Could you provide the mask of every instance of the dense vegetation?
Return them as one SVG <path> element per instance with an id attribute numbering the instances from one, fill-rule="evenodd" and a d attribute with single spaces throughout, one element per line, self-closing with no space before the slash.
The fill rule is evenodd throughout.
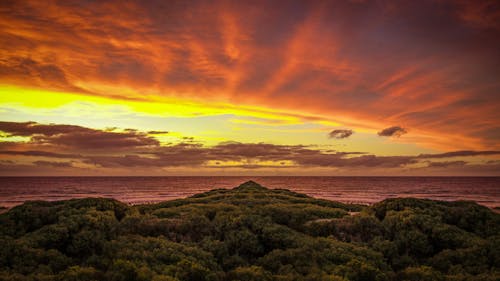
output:
<path id="1" fill-rule="evenodd" d="M 147 205 L 128 206 L 112 199 L 83 199 L 54 202 L 30 201 L 0 215 L 0 280 L 156 280 L 336 280 L 378 280 L 500 280 L 500 215 L 487 208 L 471 202 L 445 202 L 415 199 L 389 199 L 369 207 L 316 199 L 286 190 L 269 190 L 251 181 L 231 190 L 214 190 L 188 198 Z"/>

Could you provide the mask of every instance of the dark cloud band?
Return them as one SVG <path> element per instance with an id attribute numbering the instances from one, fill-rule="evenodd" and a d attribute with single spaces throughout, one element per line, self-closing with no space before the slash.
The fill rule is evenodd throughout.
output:
<path id="1" fill-rule="evenodd" d="M 131 129 L 120 131 L 116 129 L 99 130 L 79 126 L 54 124 L 41 124 L 34 122 L 0 122 L 0 131 L 13 136 L 23 136 L 32 138 L 29 142 L 8 143 L 0 151 L 0 155 L 11 157 L 9 161 L 29 157 L 36 160 L 31 164 L 42 167 L 73 168 L 81 164 L 104 168 L 122 168 L 141 167 L 145 168 L 182 167 L 228 167 L 246 169 L 277 167 L 283 168 L 291 167 L 372 168 L 398 168 L 421 164 L 431 168 L 441 168 L 463 166 L 469 164 L 463 160 L 447 161 L 429 161 L 429 159 L 444 159 L 456 157 L 492 156 L 500 155 L 500 151 L 457 151 L 434 154 L 422 154 L 414 156 L 380 156 L 357 152 L 325 151 L 302 145 L 281 145 L 265 143 L 224 142 L 208 147 L 194 141 L 166 145 L 162 145 L 154 138 L 141 131 Z M 59 153 L 61 145 L 79 153 Z M 53 161 L 58 159 L 66 159 L 66 161 Z M 230 163 L 225 166 L 220 163 Z"/>

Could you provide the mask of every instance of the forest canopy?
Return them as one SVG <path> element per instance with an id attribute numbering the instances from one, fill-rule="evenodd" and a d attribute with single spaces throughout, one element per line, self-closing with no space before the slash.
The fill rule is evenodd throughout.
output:
<path id="1" fill-rule="evenodd" d="M 315 198 L 283 189 L 267 189 L 254 182 L 247 182 L 233 189 L 217 189 L 187 198 L 152 204 L 129 206 L 113 199 L 93 198 L 51 202 L 30 201 L 0 214 L 0 280 L 110 280 L 115 281 L 152 280 L 156 281 L 189 280 L 312 280 L 352 281 L 417 280 L 500 280 L 500 214 L 473 202 L 460 201 L 448 202 L 409 198 L 388 199 L 371 206 L 347 204 Z"/>

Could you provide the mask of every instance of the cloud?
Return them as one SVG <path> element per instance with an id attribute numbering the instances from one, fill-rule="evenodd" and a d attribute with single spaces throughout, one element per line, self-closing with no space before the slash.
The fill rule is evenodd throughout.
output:
<path id="1" fill-rule="evenodd" d="M 50 63 L 38 62 L 29 57 L 23 57 L 15 56 L 11 57 L 7 56 L 6 58 L 0 61 L 0 78 L 2 81 L 17 84 L 21 84 L 25 81 L 31 81 L 32 85 L 41 86 L 51 89 L 63 89 L 69 91 L 75 91 L 85 93 L 90 93 L 90 92 L 70 83 L 67 79 L 66 74 L 58 65 Z"/>
<path id="2" fill-rule="evenodd" d="M 51 167 L 62 168 L 69 168 L 73 167 L 72 162 L 62 162 L 44 161 L 36 161 L 32 163 L 37 166 Z"/>
<path id="3" fill-rule="evenodd" d="M 206 167 L 211 160 L 216 166 L 225 167 L 238 167 L 244 169 L 248 167 L 255 168 L 259 166 L 263 168 L 270 167 L 283 167 L 283 163 L 293 163 L 293 166 L 300 167 L 360 168 L 399 168 L 420 163 L 424 159 L 433 157 L 409 156 L 380 156 L 369 154 L 360 154 L 356 152 L 325 152 L 298 145 L 291 146 L 262 143 L 250 143 L 226 142 L 210 147 L 206 147 L 199 144 L 183 143 L 155 148 L 150 151 L 141 151 L 134 155 L 112 156 L 90 156 L 84 157 L 84 162 L 102 167 L 178 167 L 182 166 L 189 167 Z M 441 162 L 433 162 L 427 161 L 429 167 L 442 167 L 446 165 Z M 458 165 L 460 161 L 453 161 L 448 165 Z M 478 151 L 475 156 L 485 155 Z M 445 158 L 441 155 L 436 154 L 436 158 Z M 228 166 L 221 163 L 233 163 Z"/>
<path id="4" fill-rule="evenodd" d="M 148 131 L 147 134 L 152 135 L 163 134 L 167 134 L 170 132 L 166 131 Z"/>
<path id="5" fill-rule="evenodd" d="M 467 164 L 467 162 L 463 161 L 446 161 L 444 162 L 428 162 L 427 168 L 428 167 L 433 167 L 446 168 L 456 166 L 463 166 Z"/>
<path id="6" fill-rule="evenodd" d="M 407 156 L 383 156 L 367 155 L 348 157 L 359 153 L 342 152 L 328 153 L 298 145 L 291 146 L 262 143 L 252 143 L 224 142 L 212 147 L 205 147 L 198 144 L 194 145 L 186 143 L 162 147 L 148 152 L 144 151 L 135 155 L 111 156 L 90 156 L 85 158 L 84 163 L 104 167 L 169 167 L 180 166 L 201 167 L 206 166 L 209 161 L 214 161 L 223 167 L 238 167 L 243 169 L 250 168 L 283 167 L 282 161 L 288 161 L 299 167 L 380 167 L 389 168 L 399 167 L 409 164 L 418 163 L 415 158 Z M 234 163 L 229 166 L 220 164 L 225 162 Z"/>
<path id="7" fill-rule="evenodd" d="M 38 167 L 43 171 L 51 172 L 49 168 L 64 168 L 82 171 L 82 167 L 88 167 L 87 172 L 100 170 L 113 171 L 119 169 L 133 173 L 137 168 L 158 170 L 170 168 L 186 168 L 190 169 L 215 168 L 247 169 L 302 168 L 365 169 L 369 171 L 376 169 L 404 169 L 424 166 L 430 169 L 444 169 L 465 166 L 469 167 L 472 163 L 465 160 L 453 161 L 430 161 L 434 159 L 442 159 L 456 157 L 498 157 L 500 151 L 489 150 L 481 151 L 455 151 L 431 154 L 383 156 L 357 152 L 326 150 L 317 147 L 304 145 L 286 145 L 266 143 L 247 143 L 232 141 L 222 142 L 212 146 L 206 146 L 191 139 L 184 142 L 173 144 L 162 144 L 142 131 L 131 129 L 122 130 L 113 128 L 102 130 L 63 124 L 50 124 L 46 125 L 34 122 L 0 122 L 0 130 L 12 136 L 30 137 L 30 141 L 1 143 L 0 155 L 10 162 L 2 162 L 2 165 L 10 165 L 25 169 L 31 173 Z M 61 152 L 61 147 L 76 152 L 72 153 Z"/>
<path id="8" fill-rule="evenodd" d="M 396 136 L 394 137 L 399 137 L 407 133 L 407 131 L 406 129 L 399 126 L 393 126 L 383 129 L 383 130 L 378 132 L 379 137 L 380 136 L 389 137 Z"/>
<path id="9" fill-rule="evenodd" d="M 354 132 L 352 131 L 354 130 L 339 129 L 338 129 L 331 131 L 329 134 L 329 138 L 342 139 L 350 137 Z"/>
<path id="10" fill-rule="evenodd" d="M 1 154 L 5 155 L 22 156 L 44 157 L 55 158 L 79 158 L 82 156 L 79 154 L 70 154 L 60 153 L 45 151 L 35 151 L 31 150 L 21 151 L 12 150 L 10 151 L 6 150 L 2 150 L 0 153 Z"/>
<path id="11" fill-rule="evenodd" d="M 116 167 L 175 167 L 179 166 L 194 167 L 198 167 L 202 165 L 207 161 L 211 159 L 210 152 L 210 148 L 205 148 L 198 144 L 186 143 L 179 143 L 179 144 L 157 147 L 151 147 L 150 150 L 141 150 L 136 152 L 136 154 L 117 155 L 93 155 L 85 157 L 83 161 L 85 163 L 107 168 Z"/>
<path id="12" fill-rule="evenodd" d="M 292 4 L 272 1 L 261 2 L 257 5 L 244 1 L 171 3 L 128 1 L 126 5 L 115 1 L 77 3 L 55 2 L 26 1 L 3 1 L 0 13 L 0 39 L 3 55 L 0 61 L 0 83 L 72 91 L 121 99 L 158 101 L 168 95 L 198 100 L 257 106 L 324 118 L 351 126 L 364 126 L 369 129 L 378 128 L 383 120 L 407 126 L 416 132 L 437 136 L 424 144 L 430 146 L 443 145 L 436 141 L 452 136 L 460 140 L 448 143 L 448 149 L 496 149 L 500 147 L 499 135 L 488 137 L 498 120 L 500 57 L 498 50 L 500 43 L 498 15 L 491 1 L 403 1 L 329 1 L 297 1 Z"/>
<path id="13" fill-rule="evenodd" d="M 304 146 L 300 145 L 278 145 L 266 143 L 251 143 L 229 142 L 222 142 L 215 146 L 210 150 L 210 154 L 222 160 L 238 160 L 251 158 L 265 160 L 276 160 L 293 155 L 304 155 L 314 153 L 316 153 L 316 151 L 308 149 Z"/>
<path id="14" fill-rule="evenodd" d="M 425 158 L 429 159 L 436 158 L 440 158 L 461 157 L 481 156 L 496 155 L 500 155 L 500 151 L 453 151 L 451 152 L 442 153 L 434 154 L 422 154 L 417 157 L 420 158 Z"/>
<path id="15" fill-rule="evenodd" d="M 65 134 L 80 131 L 86 131 L 84 132 L 94 131 L 91 129 L 73 125 L 60 125 L 52 124 L 48 125 L 40 124 L 36 122 L 8 122 L 0 121 L 0 130 L 13 136 L 27 136 L 38 135 L 51 136 L 61 134 Z"/>
<path id="16" fill-rule="evenodd" d="M 107 130 L 102 130 L 94 129 L 73 125 L 49 124 L 41 124 L 34 122 L 0 122 L 0 131 L 4 132 L 12 136 L 16 136 L 31 137 L 30 143 L 34 144 L 43 145 L 63 146 L 70 147 L 76 150 L 101 149 L 109 149 L 113 150 L 133 148 L 149 146 L 159 146 L 159 141 L 154 138 L 149 136 L 145 133 L 134 130 L 126 130 L 122 132 L 118 132 Z"/>
<path id="17" fill-rule="evenodd" d="M 395 168 L 417 163 L 417 160 L 410 156 L 387 156 L 365 155 L 354 157 L 345 158 L 343 154 L 324 154 L 320 153 L 320 154 L 298 157 L 294 159 L 299 165 L 304 166 L 330 167 L 337 168 L 339 167 L 344 168 L 372 167 L 387 168 Z"/>
<path id="18" fill-rule="evenodd" d="M 494 29 L 500 30 L 500 14 L 495 6 L 497 3 L 493 0 L 488 0 L 486 1 L 479 1 L 473 2 L 465 1 L 461 1 L 461 8 L 459 12 L 459 15 L 464 22 L 470 24 L 475 27 L 479 28 L 483 28 Z"/>

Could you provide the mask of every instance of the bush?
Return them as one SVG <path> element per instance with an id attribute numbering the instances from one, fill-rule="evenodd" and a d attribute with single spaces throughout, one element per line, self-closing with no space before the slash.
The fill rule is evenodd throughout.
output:
<path id="1" fill-rule="evenodd" d="M 186 198 L 149 205 L 129 206 L 114 200 L 93 198 L 53 202 L 27 202 L 0 215 L 0 280 L 153 280 L 157 281 L 208 280 L 303 280 L 362 281 L 403 280 L 499 280 L 500 248 L 500 215 L 472 202 L 444 202 L 409 198 L 384 200 L 370 207 L 351 205 L 313 198 L 286 190 L 270 190 L 252 182 L 231 190 L 214 190 Z M 354 210 L 360 213 L 348 215 Z"/>

